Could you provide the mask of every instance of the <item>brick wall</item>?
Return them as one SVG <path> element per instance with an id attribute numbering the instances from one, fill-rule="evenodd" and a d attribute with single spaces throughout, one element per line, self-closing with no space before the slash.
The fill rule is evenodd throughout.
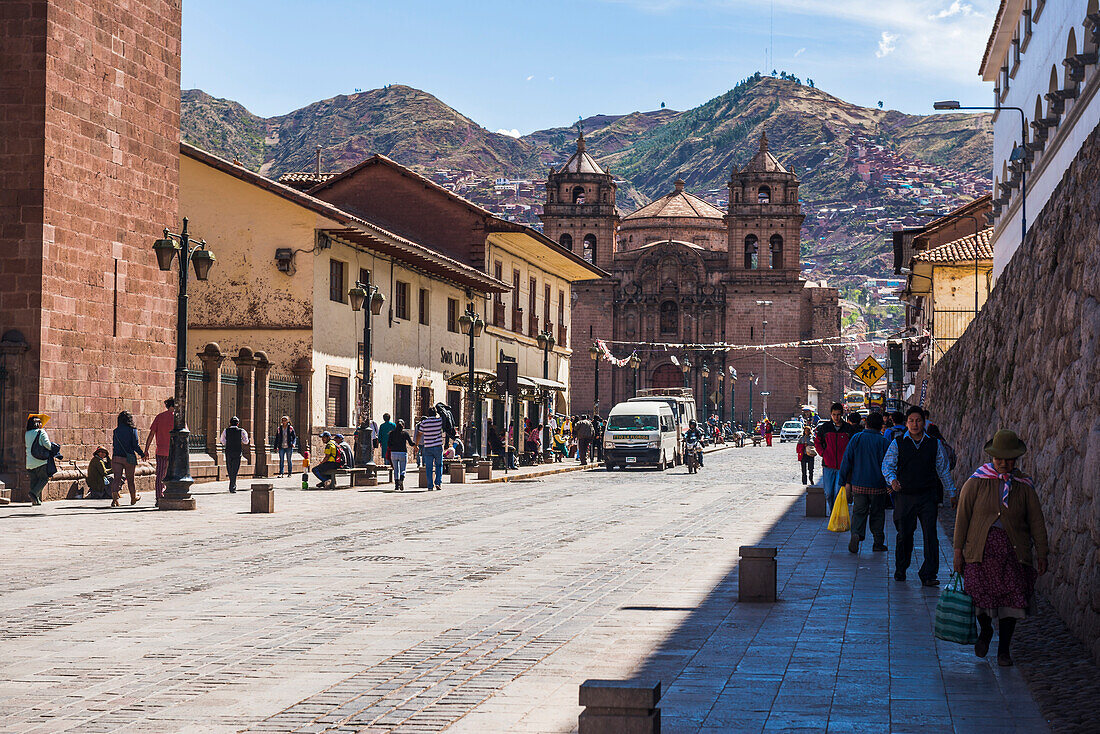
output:
<path id="1" fill-rule="evenodd" d="M 588 354 L 588 349 L 597 338 L 612 339 L 612 321 L 614 293 L 617 288 L 617 282 L 606 279 L 574 283 L 573 289 L 576 299 L 571 311 L 572 346 L 575 354 L 570 364 L 570 411 L 575 414 L 592 414 L 595 389 L 595 364 Z M 600 362 L 600 414 L 606 416 L 614 404 L 614 399 L 621 399 L 620 390 L 613 395 L 612 383 L 614 367 L 606 362 Z"/>
<path id="2" fill-rule="evenodd" d="M 1020 247 L 1003 271 L 990 298 L 975 321 L 935 367 L 930 384 L 930 411 L 959 456 L 955 479 L 960 482 L 987 458 L 981 449 L 997 428 L 1013 428 L 1030 448 L 1019 464 L 1036 480 L 1050 538 L 1050 571 L 1038 585 L 1073 631 L 1090 646 L 1094 656 L 1100 662 L 1100 304 L 1100 252 L 1096 237 L 1100 224 L 1100 129 L 1091 134 L 1045 207 L 1030 225 L 1027 247 Z"/>
<path id="3" fill-rule="evenodd" d="M 41 206 L 22 206 L 22 258 L 18 266 L 41 276 L 25 278 L 14 305 L 40 309 L 40 322 L 25 335 L 31 346 L 24 373 L 31 379 L 39 372 L 37 389 L 25 389 L 19 413 L 40 409 L 54 416 L 48 428 L 52 439 L 64 446 L 66 457 L 86 463 L 93 446 L 108 441 L 118 410 L 131 410 L 144 430 L 171 391 L 174 365 L 175 278 L 159 271 L 150 246 L 164 226 L 178 227 L 180 0 L 131 0 L 127 3 L 42 0 L 38 2 L 5 3 L 2 12 L 22 13 L 24 28 L 34 30 L 28 47 L 41 50 L 22 94 L 42 98 L 48 112 L 41 126 L 33 122 L 36 154 L 18 162 L 27 175 L 41 177 Z M 0 306 L 0 332 L 21 318 Z M 0 231 L 10 228 L 6 211 Z M 51 487 L 46 494 L 62 493 L 65 488 Z"/>

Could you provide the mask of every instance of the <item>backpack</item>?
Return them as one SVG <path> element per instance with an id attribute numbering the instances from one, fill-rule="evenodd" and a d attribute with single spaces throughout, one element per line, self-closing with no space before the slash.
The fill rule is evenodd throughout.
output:
<path id="1" fill-rule="evenodd" d="M 442 431 L 445 437 L 449 439 L 454 437 L 456 434 L 453 415 L 448 406 L 442 403 L 436 405 L 437 414 L 442 422 Z"/>

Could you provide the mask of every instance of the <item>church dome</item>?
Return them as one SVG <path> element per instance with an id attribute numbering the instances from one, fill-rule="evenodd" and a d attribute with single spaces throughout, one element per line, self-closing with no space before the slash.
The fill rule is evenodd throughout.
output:
<path id="1" fill-rule="evenodd" d="M 759 150 L 740 173 L 748 173 L 763 172 L 772 173 L 789 173 L 784 167 L 770 152 L 768 148 L 768 143 L 766 132 L 762 132 L 759 144 Z M 736 169 L 734 169 L 733 175 L 737 175 Z"/>
<path id="2" fill-rule="evenodd" d="M 674 184 L 674 191 L 662 197 L 647 204 L 623 218 L 624 221 L 658 217 L 665 218 L 689 218 L 722 219 L 726 213 L 695 195 L 689 193 L 684 190 L 684 181 L 677 179 Z"/>
<path id="3" fill-rule="evenodd" d="M 558 173 L 573 173 L 606 175 L 605 171 L 598 164 L 586 151 L 585 141 L 583 135 L 583 130 L 581 130 L 578 137 L 576 150 L 564 166 L 558 170 Z"/>

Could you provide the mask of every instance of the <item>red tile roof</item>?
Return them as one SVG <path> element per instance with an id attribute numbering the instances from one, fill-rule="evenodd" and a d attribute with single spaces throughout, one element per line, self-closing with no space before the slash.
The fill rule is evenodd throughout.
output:
<path id="1" fill-rule="evenodd" d="M 918 253 L 914 256 L 914 260 L 923 262 L 942 263 L 974 262 L 976 248 L 978 260 L 993 260 L 993 252 L 991 237 L 994 228 L 990 227 L 980 231 L 976 235 L 972 234 L 947 243 L 935 248 Z"/>

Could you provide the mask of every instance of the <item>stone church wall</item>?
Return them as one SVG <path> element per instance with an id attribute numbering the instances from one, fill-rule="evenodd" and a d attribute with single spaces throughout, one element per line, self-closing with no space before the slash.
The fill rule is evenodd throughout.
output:
<path id="1" fill-rule="evenodd" d="M 1060 615 L 1100 661 L 1100 282 L 1096 279 L 1100 269 L 1100 187 L 1100 127 L 1089 136 L 1055 192 L 1029 229 L 1029 246 L 1020 248 L 1005 268 L 980 316 L 935 367 L 930 386 L 930 411 L 958 452 L 957 483 L 986 459 L 981 449 L 994 431 L 1000 427 L 1016 430 L 1029 446 L 1021 468 L 1035 477 L 1050 536 L 1050 572 L 1040 580 L 1039 590 L 1048 596 Z"/>

